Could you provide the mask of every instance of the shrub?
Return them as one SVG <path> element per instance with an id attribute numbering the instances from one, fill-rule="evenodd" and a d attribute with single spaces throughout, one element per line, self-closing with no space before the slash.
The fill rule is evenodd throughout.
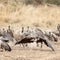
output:
<path id="1" fill-rule="evenodd" d="M 47 3 L 53 4 L 60 5 L 60 0 L 47 0 Z"/>

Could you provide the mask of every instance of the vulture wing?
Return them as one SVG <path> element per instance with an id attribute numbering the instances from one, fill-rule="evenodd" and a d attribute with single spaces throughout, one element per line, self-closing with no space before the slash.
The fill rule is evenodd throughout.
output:
<path id="1" fill-rule="evenodd" d="M 49 47 L 54 51 L 54 49 L 48 39 L 49 38 L 44 38 L 46 39 L 42 41 L 46 44 L 45 45 Z"/>

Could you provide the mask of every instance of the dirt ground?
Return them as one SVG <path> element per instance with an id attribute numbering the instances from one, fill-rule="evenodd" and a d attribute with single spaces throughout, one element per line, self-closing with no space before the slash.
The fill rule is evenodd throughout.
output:
<path id="1" fill-rule="evenodd" d="M 36 48 L 34 47 L 31 48 L 27 47 L 24 48 L 19 46 L 20 45 L 14 46 L 12 47 L 12 51 L 11 52 L 5 51 L 0 51 L 0 60 L 60 60 L 60 41 L 56 42 L 58 43 L 52 42 L 52 44 L 55 50 L 55 52 L 53 51 L 48 47 L 46 47 L 43 43 L 43 48 L 37 47 Z"/>

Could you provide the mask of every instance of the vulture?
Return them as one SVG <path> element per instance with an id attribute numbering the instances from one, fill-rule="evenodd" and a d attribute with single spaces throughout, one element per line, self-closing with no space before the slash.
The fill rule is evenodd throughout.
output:
<path id="1" fill-rule="evenodd" d="M 60 24 L 58 24 L 57 26 L 57 30 L 59 31 L 60 34 Z"/>
<path id="2" fill-rule="evenodd" d="M 32 42 L 33 44 L 34 40 L 37 44 L 37 46 L 40 41 L 41 45 L 42 48 L 42 45 L 43 41 L 44 42 L 46 46 L 50 47 L 54 52 L 54 49 L 49 41 L 49 40 L 44 34 L 42 31 L 43 30 L 41 30 L 37 28 L 31 32 L 27 35 L 22 35 L 25 37 L 23 38 L 19 41 L 15 43 L 15 45 L 18 44 L 23 43 L 21 44 L 27 43 L 31 43 Z"/>
<path id="3" fill-rule="evenodd" d="M 51 48 L 53 52 L 54 50 L 54 49 L 51 44 L 47 38 L 48 37 L 44 38 L 41 38 L 36 41 L 37 44 L 40 42 L 41 44 L 41 49 L 42 47 L 43 41 L 46 46 Z M 37 45 L 37 46 L 38 46 L 39 45 Z"/>
<path id="4" fill-rule="evenodd" d="M 4 28 L 3 27 L 2 36 L 3 38 L 8 41 L 13 41 L 13 38 L 11 34 L 13 32 L 6 32 Z"/>
<path id="5" fill-rule="evenodd" d="M 36 29 L 36 35 L 37 33 L 36 37 L 37 41 L 36 39 L 37 47 L 39 42 L 41 43 L 41 48 L 43 43 L 44 41 L 44 44 L 48 47 L 50 47 L 54 52 L 54 49 L 51 44 L 49 40 L 44 34 L 42 31 L 43 30 L 41 30 L 37 28 Z"/>
<path id="6" fill-rule="evenodd" d="M 27 28 L 27 31 L 24 31 L 24 27 L 22 27 L 22 31 L 20 35 L 20 40 L 15 43 L 15 45 L 20 44 L 22 44 L 24 46 L 23 44 L 26 44 L 27 47 L 27 43 L 32 43 L 33 41 L 32 40 L 33 38 L 29 36 L 30 32 L 29 29 L 29 25 Z"/>
<path id="7" fill-rule="evenodd" d="M 57 34 L 52 33 L 54 32 L 49 31 L 45 31 L 44 35 L 50 40 L 56 42 L 58 41 L 58 39 L 56 35 Z"/>
<path id="8" fill-rule="evenodd" d="M 7 33 L 10 34 L 11 37 L 15 37 L 13 36 L 13 32 L 10 27 L 10 26 L 8 26 Z"/>
<path id="9" fill-rule="evenodd" d="M 11 47 L 5 42 L 0 38 L 0 48 L 5 50 L 6 51 L 11 51 Z"/>
<path id="10" fill-rule="evenodd" d="M 57 25 L 57 30 L 53 32 L 56 36 L 60 37 L 60 24 Z"/>

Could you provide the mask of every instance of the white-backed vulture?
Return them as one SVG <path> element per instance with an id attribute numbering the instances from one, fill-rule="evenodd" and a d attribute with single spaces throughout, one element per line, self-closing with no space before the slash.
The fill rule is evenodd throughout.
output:
<path id="1" fill-rule="evenodd" d="M 4 43 L 1 39 L 0 41 L 0 45 L 1 49 L 4 49 L 6 51 L 11 51 L 11 49 L 9 45 L 5 42 Z"/>

